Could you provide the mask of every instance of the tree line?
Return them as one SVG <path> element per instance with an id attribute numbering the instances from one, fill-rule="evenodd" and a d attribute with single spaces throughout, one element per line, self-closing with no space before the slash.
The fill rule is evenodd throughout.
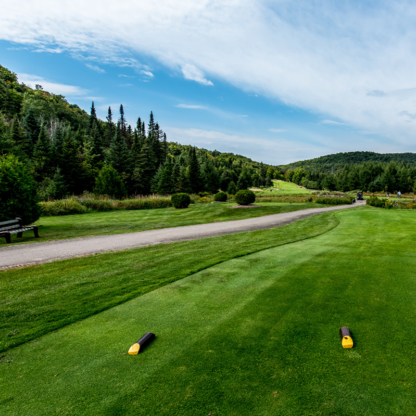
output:
<path id="1" fill-rule="evenodd" d="M 170 194 L 178 192 L 197 193 L 204 192 L 215 193 L 220 189 L 231 194 L 251 186 L 270 186 L 274 178 L 283 178 L 283 171 L 269 165 L 255 162 L 248 158 L 230 153 L 223 153 L 170 142 L 151 112 L 147 125 L 144 120 L 139 117 L 133 126 L 127 122 L 122 104 L 116 118 L 110 106 L 105 121 L 98 119 L 93 101 L 90 114 L 67 101 L 64 96 L 44 91 L 40 84 L 33 89 L 19 82 L 16 75 L 0 65 L 0 155 L 13 154 L 23 161 L 38 185 L 38 193 L 41 199 L 59 199 L 72 194 L 79 195 L 86 191 L 121 197 L 129 195 Z"/>
<path id="2" fill-rule="evenodd" d="M 403 162 L 392 161 L 389 163 L 379 163 L 367 162 L 360 164 L 351 164 L 344 165 L 342 169 L 334 172 L 328 172 L 310 171 L 303 168 L 299 168 L 295 170 L 290 169 L 286 171 L 285 175 L 288 180 L 311 189 L 320 189 L 335 190 L 344 192 L 358 190 L 373 192 L 394 192 L 401 191 L 402 193 L 411 192 L 416 192 L 416 166 Z"/>

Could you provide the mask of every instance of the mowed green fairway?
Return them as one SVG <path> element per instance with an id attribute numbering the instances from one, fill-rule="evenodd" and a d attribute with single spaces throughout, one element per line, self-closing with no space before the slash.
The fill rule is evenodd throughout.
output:
<path id="1" fill-rule="evenodd" d="M 131 300 L 123 304 L 8 351 L 0 363 L 0 415 L 47 415 L 51 414 L 100 415 L 412 415 L 416 406 L 416 335 L 414 328 L 416 317 L 416 214 L 411 211 L 384 210 L 366 207 L 325 214 L 338 218 L 338 226 L 321 235 L 224 262 Z M 146 331 L 156 332 L 157 338 L 140 356 L 127 356 L 127 349 Z M 338 333 L 339 326 L 350 326 L 356 346 L 351 350 L 342 349 Z"/>
<path id="2" fill-rule="evenodd" d="M 156 229 L 244 219 L 311 208 L 316 208 L 326 206 L 310 203 L 262 203 L 260 208 L 250 209 L 239 208 L 234 210 L 229 208 L 237 203 L 208 203 L 192 204 L 186 209 L 165 208 L 140 210 L 122 210 L 103 212 L 95 212 L 74 215 L 47 217 L 41 217 L 36 223 L 39 227 L 39 233 L 42 239 L 35 239 L 31 231 L 23 233 L 23 238 L 18 239 L 13 235 L 11 244 L 22 243 L 34 243 L 53 240 L 133 232 Z M 6 238 L 0 238 L 0 246 L 6 246 Z"/>
<path id="3" fill-rule="evenodd" d="M 273 188 L 265 188 L 261 191 L 255 191 L 255 194 L 261 196 L 270 196 L 302 194 L 309 195 L 307 194 L 312 194 L 312 191 L 301 187 L 296 184 L 291 182 L 283 181 L 273 180 Z"/>

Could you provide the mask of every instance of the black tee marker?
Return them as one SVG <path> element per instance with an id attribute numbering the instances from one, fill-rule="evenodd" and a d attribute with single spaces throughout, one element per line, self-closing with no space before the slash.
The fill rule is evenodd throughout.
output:
<path id="1" fill-rule="evenodd" d="M 136 343 L 131 346 L 128 352 L 129 355 L 136 355 L 141 351 L 149 344 L 154 340 L 156 334 L 148 332 L 150 333 L 148 333 L 144 334 Z"/>

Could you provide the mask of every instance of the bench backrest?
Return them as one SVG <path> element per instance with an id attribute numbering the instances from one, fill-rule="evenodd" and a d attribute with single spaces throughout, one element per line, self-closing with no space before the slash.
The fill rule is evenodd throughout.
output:
<path id="1" fill-rule="evenodd" d="M 20 228 L 21 226 L 21 219 L 19 218 L 17 218 L 13 220 L 3 221 L 5 222 L 0 222 L 0 232 L 2 231 L 6 231 Z"/>

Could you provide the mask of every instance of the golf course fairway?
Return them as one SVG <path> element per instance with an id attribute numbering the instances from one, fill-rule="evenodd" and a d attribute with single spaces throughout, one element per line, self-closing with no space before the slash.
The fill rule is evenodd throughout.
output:
<path id="1" fill-rule="evenodd" d="M 5 415 L 247 415 L 412 415 L 416 406 L 416 333 L 414 329 L 416 318 L 416 212 L 363 207 L 328 214 L 340 220 L 337 227 L 316 237 L 265 250 L 216 265 L 37 339 L 9 350 L 0 358 L 0 414 Z M 128 348 L 146 332 L 156 333 L 156 340 L 136 357 L 127 355 Z M 341 326 L 347 326 L 352 330 L 354 349 L 342 349 L 338 331 Z"/>

